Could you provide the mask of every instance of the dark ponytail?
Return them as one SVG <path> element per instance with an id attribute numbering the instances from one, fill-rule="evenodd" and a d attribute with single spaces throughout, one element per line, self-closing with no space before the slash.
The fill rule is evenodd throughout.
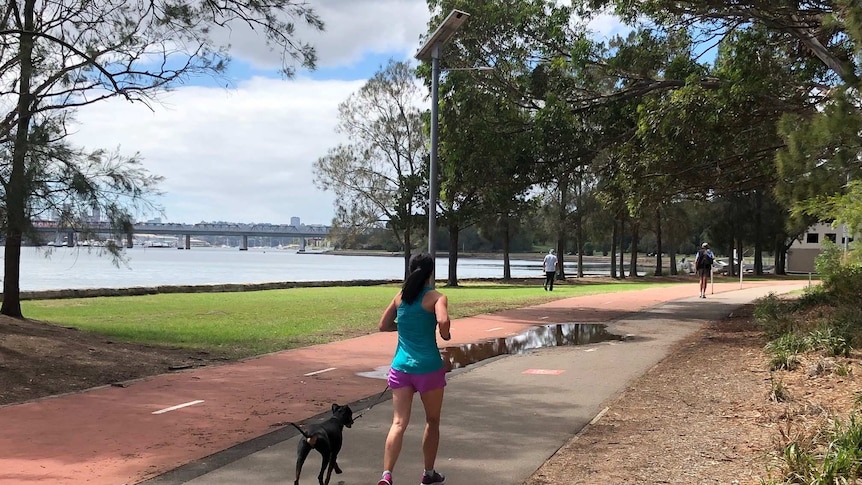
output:
<path id="1" fill-rule="evenodd" d="M 427 280 L 434 272 L 434 260 L 428 253 L 421 253 L 412 256 L 409 262 L 409 274 L 405 280 L 402 289 L 402 300 L 409 304 L 414 302 L 424 287 Z"/>

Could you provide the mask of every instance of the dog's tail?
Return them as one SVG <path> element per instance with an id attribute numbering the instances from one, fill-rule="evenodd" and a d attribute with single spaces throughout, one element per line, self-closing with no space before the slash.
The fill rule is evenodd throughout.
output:
<path id="1" fill-rule="evenodd" d="M 305 430 L 304 430 L 298 425 L 292 422 L 288 423 L 290 424 L 296 428 L 302 435 L 305 439 L 306 442 L 313 446 L 315 445 L 317 438 L 316 436 L 307 434 Z"/>

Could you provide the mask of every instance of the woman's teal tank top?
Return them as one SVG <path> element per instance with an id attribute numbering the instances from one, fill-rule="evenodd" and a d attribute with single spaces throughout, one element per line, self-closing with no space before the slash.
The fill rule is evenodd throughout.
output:
<path id="1" fill-rule="evenodd" d="M 425 287 L 411 305 L 402 300 L 397 309 L 397 318 L 398 346 L 391 367 L 399 371 L 411 374 L 422 374 L 437 371 L 443 367 L 443 362 L 438 349 L 436 339 L 436 328 L 437 324 L 435 314 L 422 308 L 423 297 L 433 288 Z"/>

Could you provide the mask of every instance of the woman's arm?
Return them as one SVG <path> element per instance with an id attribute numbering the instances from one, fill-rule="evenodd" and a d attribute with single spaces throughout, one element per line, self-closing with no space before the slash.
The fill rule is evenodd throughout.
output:
<path id="1" fill-rule="evenodd" d="M 448 311 L 448 300 L 446 296 L 441 294 L 441 296 L 435 301 L 435 313 L 441 338 L 446 341 L 451 339 L 450 329 L 451 323 Z"/>
<path id="2" fill-rule="evenodd" d="M 392 332 L 397 331 L 397 325 L 396 321 L 397 311 L 397 302 L 398 297 L 396 296 L 390 303 L 382 314 L 378 327 L 380 332 Z"/>

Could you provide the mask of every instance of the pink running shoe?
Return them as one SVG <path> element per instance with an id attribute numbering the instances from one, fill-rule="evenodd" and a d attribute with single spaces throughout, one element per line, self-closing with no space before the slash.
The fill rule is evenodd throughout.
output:
<path id="1" fill-rule="evenodd" d="M 391 473 L 387 473 L 383 475 L 383 476 L 379 481 L 377 485 L 393 485 L 393 481 Z"/>

